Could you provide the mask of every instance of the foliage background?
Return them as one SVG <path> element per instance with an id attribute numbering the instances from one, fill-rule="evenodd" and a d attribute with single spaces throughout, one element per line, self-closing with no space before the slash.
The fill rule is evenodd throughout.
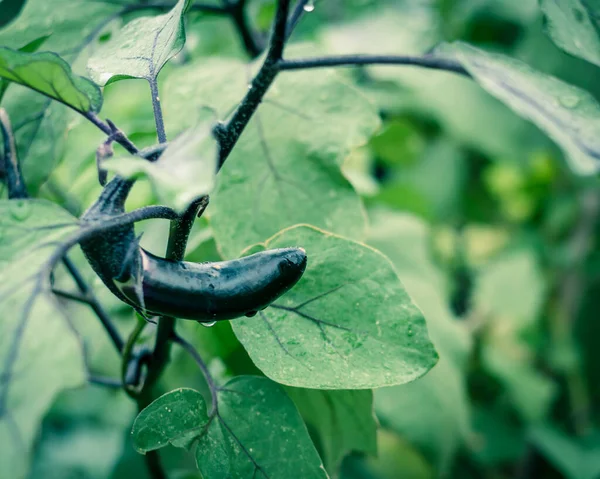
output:
<path id="1" fill-rule="evenodd" d="M 560 150 L 542 133 L 469 80 L 449 73 L 394 66 L 339 71 L 351 88 L 359 88 L 374 105 L 380 120 L 365 119 L 361 128 L 347 134 L 342 172 L 362 200 L 369 221 L 367 242 L 389 257 L 408 291 L 423 312 L 441 360 L 425 377 L 409 384 L 375 390 L 373 405 L 379 426 L 376 433 L 368 394 L 353 398 L 348 409 L 345 397 L 288 388 L 330 473 L 346 479 L 413 477 L 499 478 L 530 477 L 589 479 L 600 477 L 598 317 L 600 278 L 600 251 L 597 246 L 600 200 L 597 181 L 571 173 Z M 582 88 L 598 98 L 600 91 L 598 67 L 563 52 L 546 36 L 541 8 L 534 0 L 375 0 L 320 0 L 299 25 L 290 52 L 406 54 L 426 52 L 441 41 L 461 40 L 526 61 L 534 68 Z M 44 419 L 33 459 L 31 477 L 58 478 L 144 477 L 144 465 L 128 439 L 136 407 L 125 394 L 91 385 L 62 393 Z M 251 72 L 244 64 L 248 57 L 229 19 L 192 12 L 186 18 L 187 44 L 158 77 L 169 135 L 189 125 L 192 109 L 212 98 L 210 106 L 224 113 L 242 96 Z M 103 134 L 60 105 L 42 106 L 43 120 L 62 129 L 45 128 L 29 146 L 24 170 L 32 186 L 51 173 L 38 192 L 78 215 L 99 195 L 94 154 Z M 247 136 L 233 154 L 248 156 L 239 178 L 259 178 L 261 166 L 253 163 L 262 135 L 279 127 L 297 132 L 297 118 L 315 112 L 322 120 L 334 122 L 353 113 L 351 99 L 329 88 L 319 73 L 307 71 L 282 79 L 260 114 L 264 129 Z M 57 25 L 43 47 L 61 53 L 83 75 L 87 59 L 122 28 L 120 18 L 106 24 L 97 39 L 80 42 L 89 32 L 90 9 L 110 10 L 110 3 L 56 1 L 50 9 L 72 8 L 69 21 Z M 147 85 L 140 79 L 107 84 L 103 111 L 141 147 L 155 143 L 155 129 Z M 260 373 L 234 335 L 228 322 L 207 329 L 195 324 L 182 325 L 218 377 Z M 226 231 L 228 216 L 244 208 L 235 201 L 211 205 L 207 218 L 196 225 L 186 259 L 207 262 L 240 252 L 236 245 L 218 252 L 210 229 Z M 92 370 L 105 375 L 118 375 L 119 361 L 91 312 L 81 306 L 69 304 L 77 328 L 84 337 Z M 176 351 L 165 375 L 164 390 L 186 385 L 204 391 L 205 384 L 189 358 Z M 174 477 L 195 477 L 192 457 L 171 446 L 161 452 Z M 0 33 L 0 45 L 23 44 L 39 36 L 45 20 L 40 14 L 21 32 Z M 249 1 L 250 22 L 266 33 L 274 11 L 273 1 Z M 144 224 L 143 246 L 162 255 L 168 231 L 164 224 Z M 98 294 L 119 320 L 123 333 L 130 329 L 134 317 L 94 280 Z M 140 181 L 128 203 L 130 208 L 158 202 L 149 183 Z M 361 237 L 356 218 L 344 216 L 343 208 L 338 218 L 349 237 Z M 290 160 L 285 165 L 286 181 L 302 183 L 304 172 Z M 280 152 L 276 137 L 266 147 L 274 155 L 303 156 L 307 151 Z M 317 125 L 297 134 L 313 136 L 316 149 L 325 144 Z M 307 106 L 282 123 L 280 118 L 289 103 Z M 266 209 L 280 206 L 266 198 Z"/>

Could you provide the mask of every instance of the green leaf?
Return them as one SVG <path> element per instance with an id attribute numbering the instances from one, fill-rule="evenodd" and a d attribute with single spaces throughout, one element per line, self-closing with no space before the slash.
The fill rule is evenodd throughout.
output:
<path id="1" fill-rule="evenodd" d="M 82 113 L 99 111 L 102 105 L 102 95 L 99 89 L 94 83 L 87 79 L 73 74 L 69 65 L 59 56 L 51 52 L 29 53 L 12 50 L 4 47 L 0 47 L 0 76 L 6 79 L 41 93 L 70 107 Z"/>
<path id="2" fill-rule="evenodd" d="M 340 164 L 352 148 L 364 143 L 380 122 L 372 104 L 357 91 L 332 72 L 314 71 L 279 75 L 219 174 L 215 193 L 211 197 L 211 222 L 217 243 L 224 257 L 234 257 L 247 246 L 265 240 L 282 229 L 300 223 L 308 223 L 354 239 L 361 239 L 364 235 L 365 219 L 360 199 L 340 171 Z M 172 77 L 166 82 L 163 95 L 167 125 L 179 130 L 194 120 L 194 115 L 182 115 L 180 111 L 189 111 L 203 105 L 213 107 L 223 119 L 246 93 L 249 71 L 239 62 L 211 61 L 204 60 L 183 69 L 177 77 Z"/>
<path id="3" fill-rule="evenodd" d="M 461 372 L 448 359 L 442 358 L 436 366 L 424 377 L 410 384 L 375 390 L 375 410 L 383 426 L 392 430 L 419 448 L 430 461 L 441 476 L 447 475 L 456 452 L 467 438 L 469 431 L 469 415 L 468 402 Z"/>
<path id="4" fill-rule="evenodd" d="M 169 144 L 157 161 L 152 162 L 140 157 L 122 157 L 110 159 L 102 164 L 105 168 L 127 178 L 148 178 L 151 183 L 160 202 L 181 212 L 194 200 L 210 193 L 213 187 L 217 170 L 217 143 L 212 134 L 212 123 L 204 122 L 191 129 L 187 130 Z"/>
<path id="5" fill-rule="evenodd" d="M 42 37 L 49 37 L 45 45 L 48 50 L 57 52 L 60 54 L 74 48 L 91 33 L 99 30 L 111 20 L 116 12 L 123 10 L 123 6 L 109 0 L 104 1 L 76 0 L 54 0 L 50 2 L 43 0 L 28 0 L 17 18 L 0 31 L 0 45 L 12 48 L 21 48 Z"/>
<path id="6" fill-rule="evenodd" d="M 254 318 L 235 320 L 233 329 L 254 362 L 267 376 L 281 383 L 292 386 L 322 389 L 364 389 L 405 383 L 423 376 L 437 361 L 437 354 L 429 339 L 423 315 L 410 299 L 388 259 L 377 251 L 367 246 L 306 225 L 302 225 L 284 230 L 264 243 L 264 249 L 288 246 L 301 246 L 307 250 L 308 265 L 304 276 L 294 288 L 274 304 Z"/>
<path id="7" fill-rule="evenodd" d="M 125 6 L 110 1 L 104 2 L 92 0 L 28 0 L 21 13 L 15 20 L 0 31 L 0 45 L 15 49 L 35 47 L 41 39 L 45 39 L 43 46 L 46 50 L 55 52 L 72 65 L 76 65 L 77 61 L 87 55 L 88 46 L 95 41 L 107 26 Z M 3 107 L 8 111 L 13 125 L 24 176 L 30 194 L 35 194 L 40 186 L 48 177 L 62 156 L 69 120 L 76 114 L 35 91 L 13 84 L 8 89 L 2 100 Z"/>
<path id="8" fill-rule="evenodd" d="M 286 387 L 287 394 L 292 399 L 309 428 L 318 433 L 322 450 L 322 456 L 326 467 L 333 475 L 340 465 L 341 461 L 346 454 L 353 451 L 362 452 L 375 456 L 377 455 L 377 428 L 378 424 L 373 412 L 373 392 L 369 390 L 346 390 L 332 391 Z"/>
<path id="9" fill-rule="evenodd" d="M 600 107 L 595 99 L 590 93 L 535 70 L 522 62 L 503 55 L 489 53 L 464 43 L 458 42 L 450 44 L 443 44 L 436 48 L 436 54 L 457 59 L 486 91 L 503 102 L 518 114 L 531 121 L 557 143 L 562 149 L 569 162 L 571 169 L 578 174 L 591 174 L 600 170 Z"/>
<path id="10" fill-rule="evenodd" d="M 138 452 L 143 453 L 164 447 L 170 443 L 176 446 L 183 447 L 195 437 L 201 434 L 209 420 L 204 399 L 200 393 L 192 389 L 182 388 L 167 393 L 161 396 L 140 412 L 135 421 L 132 430 L 133 444 Z"/>
<path id="11" fill-rule="evenodd" d="M 550 426 L 541 426 L 533 430 L 531 436 L 532 442 L 537 445 L 541 452 L 564 474 L 567 479 L 597 479 L 600 475 L 600 438 L 597 434 L 588 438 L 580 441 L 570 438 L 558 430 Z"/>
<path id="12" fill-rule="evenodd" d="M 280 386 L 265 378 L 248 376 L 240 376 L 229 381 L 218 393 L 218 415 L 210 424 L 206 435 L 200 439 L 196 448 L 196 458 L 198 466 L 203 476 L 209 478 L 226 477 L 234 479 L 251 479 L 260 478 L 285 479 L 294 477 L 303 478 L 328 478 L 327 474 L 313 445 L 301 417 L 293 403 Z"/>
<path id="13" fill-rule="evenodd" d="M 39 424 L 58 393 L 64 389 L 80 385 L 86 378 L 81 345 L 76 334 L 50 289 L 49 278 L 43 275 L 46 264 L 58 244 L 77 228 L 75 219 L 54 204 L 41 200 L 0 200 L 0 430 L 0 477 L 23 478 L 27 472 L 32 444 L 36 437 Z"/>
<path id="14" fill-rule="evenodd" d="M 143 78 L 149 80 L 155 79 L 166 62 L 180 51 L 185 44 L 184 15 L 190 0 L 179 0 L 169 12 L 163 15 L 138 18 L 131 21 L 116 35 L 98 49 L 88 60 L 88 70 L 93 80 L 103 86 L 112 79 L 116 80 L 124 78 Z"/>
<path id="15" fill-rule="evenodd" d="M 555 43 L 566 52 L 600 66 L 600 5 L 589 0 L 540 0 L 540 5 L 545 17 L 546 22 L 545 26 L 547 32 Z"/>

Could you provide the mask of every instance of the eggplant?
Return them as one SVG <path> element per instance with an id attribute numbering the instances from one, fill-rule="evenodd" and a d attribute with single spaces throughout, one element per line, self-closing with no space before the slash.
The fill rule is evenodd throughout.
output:
<path id="1" fill-rule="evenodd" d="M 92 268 L 112 293 L 143 314 L 163 315 L 209 323 L 215 321 L 232 319 L 243 316 L 252 316 L 269 305 L 295 285 L 304 273 L 307 262 L 306 252 L 301 248 L 287 248 L 268 250 L 237 259 L 219 262 L 197 263 L 173 261 L 156 256 L 139 247 L 133 225 L 116 227 L 80 244 L 85 256 Z M 117 177 L 108 183 L 96 203 L 85 212 L 81 219 L 83 223 L 99 221 L 124 213 L 124 203 L 134 182 Z"/>
<path id="2" fill-rule="evenodd" d="M 233 319 L 242 316 L 253 316 L 259 311 L 265 308 L 295 285 L 304 273 L 307 262 L 306 252 L 301 248 L 286 248 L 263 251 L 242 258 L 227 261 L 202 263 L 178 262 L 158 257 L 140 248 L 142 277 L 141 282 L 141 290 L 143 298 L 143 307 L 149 313 L 205 322 Z M 116 284 L 122 294 L 131 302 L 142 308 L 136 286 L 137 281 L 132 275 L 128 278 L 118 278 Z"/>

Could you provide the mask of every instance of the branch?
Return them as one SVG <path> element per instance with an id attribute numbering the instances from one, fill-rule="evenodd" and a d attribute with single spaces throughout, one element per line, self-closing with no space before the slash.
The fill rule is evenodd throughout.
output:
<path id="1" fill-rule="evenodd" d="M 410 65 L 419 66 L 425 68 L 448 71 L 467 76 L 471 76 L 458 62 L 448 59 L 440 58 L 429 54 L 421 56 L 393 55 L 368 55 L 357 54 L 307 59 L 282 60 L 279 64 L 279 70 L 292 70 L 346 66 L 371 65 Z"/>
<path id="2" fill-rule="evenodd" d="M 260 54 L 262 49 L 258 43 L 255 34 L 251 28 L 247 18 L 245 8 L 246 4 L 246 0 L 238 0 L 236 3 L 232 4 L 228 12 L 237 29 L 246 50 L 251 58 L 255 58 Z"/>
<path id="3" fill-rule="evenodd" d="M 134 155 L 138 153 L 139 149 L 129 139 L 122 131 L 116 128 L 112 122 L 104 122 L 98 117 L 96 113 L 90 111 L 90 112 L 83 113 L 83 116 L 108 136 L 112 136 L 115 141 L 120 144 L 130 153 Z"/>
<path id="4" fill-rule="evenodd" d="M 289 39 L 297 25 L 300 21 L 305 12 L 306 12 L 305 7 L 309 2 L 311 0 L 298 0 L 290 18 L 287 25 L 286 39 Z"/>
<path id="5" fill-rule="evenodd" d="M 227 124 L 220 124 L 215 127 L 214 133 L 219 142 L 219 168 L 223 165 L 263 98 L 279 71 L 278 65 L 282 58 L 285 43 L 288 13 L 290 0 L 278 0 L 276 14 L 268 52 L 262 66 L 252 81 L 246 95 Z"/>

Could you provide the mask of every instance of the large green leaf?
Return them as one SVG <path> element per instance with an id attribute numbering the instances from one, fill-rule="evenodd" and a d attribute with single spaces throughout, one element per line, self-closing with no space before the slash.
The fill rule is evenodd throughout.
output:
<path id="1" fill-rule="evenodd" d="M 112 79 L 129 78 L 143 78 L 148 80 L 155 79 L 166 62 L 180 51 L 185 43 L 184 14 L 190 0 L 179 0 L 169 12 L 163 15 L 138 18 L 131 21 L 116 35 L 98 49 L 88 60 L 88 70 L 91 76 L 98 84 L 103 85 Z"/>
<path id="2" fill-rule="evenodd" d="M 573 171 L 580 174 L 590 174 L 600 170 L 600 105 L 590 93 L 535 70 L 522 62 L 503 55 L 489 53 L 464 43 L 456 43 L 440 45 L 436 50 L 437 54 L 458 60 L 480 85 L 489 93 L 502 101 L 520 115 L 531 121 L 557 143 L 563 150 Z"/>
<path id="3" fill-rule="evenodd" d="M 305 426 L 294 404 L 281 387 L 265 378 L 246 376 L 240 376 L 229 381 L 218 393 L 218 414 L 209 427 L 206 435 L 201 438 L 196 448 L 196 458 L 198 466 L 204 477 L 230 477 L 234 479 L 249 479 L 260 478 L 285 479 L 293 477 L 312 478 L 328 478 L 327 474 L 311 441 Z"/>
<path id="4" fill-rule="evenodd" d="M 177 138 L 171 142 L 157 161 L 150 162 L 140 157 L 120 157 L 109 160 L 102 165 L 106 168 L 128 178 L 141 178 L 145 177 L 149 179 L 160 202 L 181 212 L 194 200 L 210 193 L 213 187 L 217 170 L 217 143 L 212 133 L 212 123 L 204 122 L 193 128 L 188 129 Z"/>
<path id="5" fill-rule="evenodd" d="M 140 413 L 135 422 L 132 432 L 135 446 L 141 452 L 153 450 L 170 443 L 178 447 L 194 448 L 198 466 L 204 477 L 253 478 L 262 477 L 275 479 L 292 477 L 313 478 L 326 478 L 327 476 L 302 420 L 293 403 L 280 386 L 265 378 L 249 376 L 240 376 L 231 380 L 217 391 L 216 402 L 209 417 L 201 394 L 191 389 L 179 389 L 163 395 Z"/>
<path id="6" fill-rule="evenodd" d="M 600 66 L 600 4 L 592 0 L 540 0 L 540 6 L 545 16 L 547 32 L 558 46 L 569 53 Z"/>
<path id="7" fill-rule="evenodd" d="M 264 243 L 264 248 L 300 246 L 306 249 L 308 260 L 307 270 L 298 284 L 287 294 L 256 317 L 237 320 L 233 323 L 233 329 L 254 362 L 267 376 L 281 383 L 292 386 L 323 389 L 364 389 L 405 383 L 423 376 L 437 361 L 437 354 L 429 339 L 423 315 L 410 299 L 388 259 L 371 247 L 307 226 L 296 226 L 283 231 Z"/>
<path id="8" fill-rule="evenodd" d="M 64 104 L 82 113 L 93 112 L 98 112 L 102 105 L 102 95 L 99 88 L 90 80 L 73 74 L 69 65 L 59 56 L 51 52 L 27 53 L 13 50 L 0 46 L 0 76 L 6 79 L 32 89 Z"/>
<path id="9" fill-rule="evenodd" d="M 0 477 L 23 478 L 27 471 L 31 446 L 42 418 L 59 392 L 63 389 L 80 385 L 86 378 L 81 346 L 76 334 L 50 290 L 49 278 L 42 275 L 46 263 L 60 242 L 76 228 L 75 219 L 54 204 L 39 200 L 4 200 L 0 204 L 0 424 Z"/>
<path id="10" fill-rule="evenodd" d="M 265 240 L 283 228 L 300 223 L 308 223 L 348 237 L 359 239 L 364 235 L 365 218 L 360 200 L 340 171 L 339 164 L 352 148 L 363 143 L 378 126 L 378 116 L 368 100 L 332 72 L 315 71 L 286 73 L 279 76 L 251 121 L 219 174 L 216 191 L 211 198 L 210 217 L 216 240 L 225 257 L 236 257 L 244 247 Z M 242 62 L 202 61 L 184 69 L 166 82 L 163 96 L 167 126 L 178 130 L 195 121 L 193 111 L 203 105 L 212 106 L 223 119 L 247 92 L 248 72 Z M 182 115 L 181 111 L 192 111 L 191 115 Z"/>
<path id="11" fill-rule="evenodd" d="M 323 461 L 328 470 L 334 475 L 344 456 L 352 451 L 363 452 L 373 456 L 377 456 L 377 428 L 378 424 L 373 412 L 373 393 L 369 390 L 345 390 L 333 391 L 287 387 L 286 392 L 294 402 L 307 425 L 318 434 L 319 442 L 321 446 Z"/>

